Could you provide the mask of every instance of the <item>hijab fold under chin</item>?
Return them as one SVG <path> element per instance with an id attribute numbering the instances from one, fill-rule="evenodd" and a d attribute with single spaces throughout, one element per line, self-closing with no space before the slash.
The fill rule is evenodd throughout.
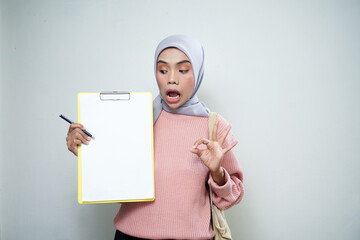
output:
<path id="1" fill-rule="evenodd" d="M 162 98 L 161 93 L 154 99 L 153 104 L 153 118 L 155 123 L 163 109 L 168 112 L 178 114 L 197 116 L 208 117 L 210 111 L 203 102 L 200 102 L 196 95 L 202 81 L 204 73 L 204 53 L 203 49 L 201 45 L 197 40 L 185 35 L 174 35 L 166 38 L 160 42 L 156 50 L 155 55 L 155 75 L 156 77 L 157 65 L 157 61 L 158 57 L 163 50 L 167 48 L 173 47 L 177 48 L 186 54 L 190 61 L 191 62 L 194 74 L 194 79 L 195 81 L 193 93 L 190 99 L 180 107 L 176 109 L 171 109 Z"/>

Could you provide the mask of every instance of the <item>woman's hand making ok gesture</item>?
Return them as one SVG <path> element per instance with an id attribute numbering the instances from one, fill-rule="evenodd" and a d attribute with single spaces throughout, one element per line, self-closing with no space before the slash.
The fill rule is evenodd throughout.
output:
<path id="1" fill-rule="evenodd" d="M 225 154 L 233 148 L 239 141 L 235 141 L 225 148 L 223 148 L 223 145 L 227 136 L 231 129 L 231 125 L 228 126 L 223 133 L 219 138 L 217 137 L 218 133 L 218 126 L 219 122 L 217 121 L 213 129 L 212 138 L 214 139 L 210 140 L 205 138 L 202 138 L 196 141 L 193 146 L 190 150 L 192 153 L 197 154 L 204 164 L 208 167 L 215 182 L 219 185 L 223 185 L 225 182 L 225 175 L 221 166 L 222 161 Z M 206 145 L 206 149 L 199 149 L 198 146 L 202 144 Z"/>

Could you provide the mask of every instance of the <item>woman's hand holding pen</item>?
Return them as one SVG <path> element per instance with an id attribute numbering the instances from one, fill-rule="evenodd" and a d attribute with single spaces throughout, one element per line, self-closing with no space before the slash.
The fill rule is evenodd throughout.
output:
<path id="1" fill-rule="evenodd" d="M 231 128 L 230 124 L 219 138 L 217 137 L 218 127 L 218 121 L 214 126 L 212 135 L 214 140 L 209 140 L 205 138 L 202 138 L 196 141 L 190 151 L 198 155 L 204 164 L 208 167 L 215 182 L 219 185 L 225 184 L 225 175 L 221 166 L 222 161 L 225 154 L 233 148 L 239 141 L 235 141 L 231 144 L 225 148 L 222 147 L 227 136 Z M 203 143 L 207 148 L 202 150 L 197 147 Z"/>
<path id="2" fill-rule="evenodd" d="M 78 154 L 78 145 L 82 144 L 88 144 L 91 139 L 88 135 L 83 132 L 84 128 L 85 129 L 83 125 L 78 123 L 72 123 L 69 127 L 68 133 L 66 139 L 68 150 L 72 152 L 73 154 L 77 156 Z"/>

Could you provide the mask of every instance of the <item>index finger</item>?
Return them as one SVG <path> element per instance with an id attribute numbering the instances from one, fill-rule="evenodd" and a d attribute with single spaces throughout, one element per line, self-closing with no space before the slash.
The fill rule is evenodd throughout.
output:
<path id="1" fill-rule="evenodd" d="M 69 133 L 74 130 L 74 129 L 79 128 L 82 130 L 86 128 L 81 124 L 79 123 L 72 123 L 69 127 L 68 133 Z"/>
<path id="2" fill-rule="evenodd" d="M 209 140 L 205 138 L 200 138 L 202 139 L 198 139 L 193 145 L 193 148 L 197 148 L 200 144 L 205 144 L 206 145 L 210 143 L 210 140 Z"/>

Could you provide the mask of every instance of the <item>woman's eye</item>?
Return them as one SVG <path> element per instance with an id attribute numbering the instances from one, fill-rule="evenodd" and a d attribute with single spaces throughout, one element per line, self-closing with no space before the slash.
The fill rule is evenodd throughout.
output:
<path id="1" fill-rule="evenodd" d="M 168 71 L 165 70 L 159 70 L 160 73 L 164 74 Z"/>
<path id="2" fill-rule="evenodd" d="M 180 73 L 186 73 L 190 70 L 179 70 Z"/>

